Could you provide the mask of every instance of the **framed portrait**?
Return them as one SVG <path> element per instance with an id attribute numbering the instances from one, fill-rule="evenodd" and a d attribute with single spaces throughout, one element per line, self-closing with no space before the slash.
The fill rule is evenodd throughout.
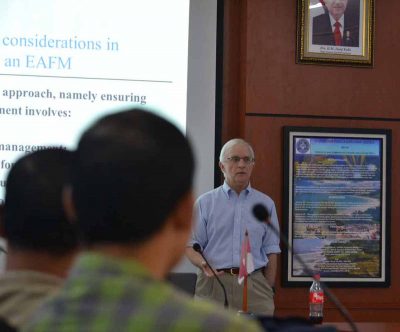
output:
<path id="1" fill-rule="evenodd" d="M 292 248 L 284 253 L 283 286 L 302 286 L 310 283 L 312 275 L 320 274 L 321 280 L 333 286 L 344 287 L 388 287 L 390 283 L 390 173 L 391 130 L 383 129 L 372 130 L 362 129 L 313 128 L 299 127 L 284 127 L 285 148 L 284 191 L 284 231 L 288 239 L 288 246 Z"/>
<path id="2" fill-rule="evenodd" d="M 313 64 L 329 64 L 353 66 L 373 67 L 373 61 L 374 25 L 374 0 L 297 0 L 297 40 L 296 51 L 298 63 Z"/>

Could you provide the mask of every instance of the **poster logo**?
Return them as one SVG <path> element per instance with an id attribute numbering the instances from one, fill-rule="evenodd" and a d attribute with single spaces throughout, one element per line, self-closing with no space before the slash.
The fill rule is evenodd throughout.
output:
<path id="1" fill-rule="evenodd" d="M 299 138 L 301 139 L 296 139 L 296 150 L 298 154 L 309 154 L 310 152 L 310 140 L 305 138 Z"/>

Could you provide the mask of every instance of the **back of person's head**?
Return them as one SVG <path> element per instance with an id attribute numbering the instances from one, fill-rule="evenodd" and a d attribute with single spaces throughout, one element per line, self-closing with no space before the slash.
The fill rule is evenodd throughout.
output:
<path id="1" fill-rule="evenodd" d="M 147 241 L 163 227 L 166 220 L 183 197 L 191 191 L 194 169 L 194 159 L 190 145 L 182 132 L 169 122 L 154 114 L 140 109 L 132 109 L 109 115 L 101 119 L 84 133 L 78 145 L 72 185 L 72 195 L 82 239 L 87 244 L 111 243 L 126 244 L 137 244 Z"/>
<path id="2" fill-rule="evenodd" d="M 34 152 L 21 158 L 14 165 L 7 176 L 3 224 L 4 234 L 8 241 L 9 246 L 19 249 L 63 254 L 76 249 L 78 241 L 75 227 L 67 219 L 62 204 L 62 192 L 64 187 L 69 179 L 71 168 L 73 153 L 63 149 L 51 148 Z"/>

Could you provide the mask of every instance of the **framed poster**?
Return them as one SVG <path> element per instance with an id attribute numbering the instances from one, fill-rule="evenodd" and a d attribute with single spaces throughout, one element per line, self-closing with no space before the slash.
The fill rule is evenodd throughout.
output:
<path id="1" fill-rule="evenodd" d="M 390 283 L 390 173 L 391 130 L 284 127 L 285 157 L 284 186 L 285 190 L 284 229 L 293 251 L 284 254 L 283 286 L 299 286 L 311 281 L 310 275 L 319 273 L 322 281 L 327 282 L 334 286 L 344 286 L 387 287 Z"/>
<path id="2" fill-rule="evenodd" d="M 374 0 L 298 0 L 297 5 L 297 41 L 296 50 L 298 63 L 311 63 L 345 65 L 357 66 L 372 67 L 373 61 L 374 11 Z"/>

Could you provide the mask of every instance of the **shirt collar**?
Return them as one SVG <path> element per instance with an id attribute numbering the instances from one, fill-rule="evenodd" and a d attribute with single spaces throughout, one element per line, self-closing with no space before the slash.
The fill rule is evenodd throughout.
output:
<path id="1" fill-rule="evenodd" d="M 234 191 L 233 190 L 227 183 L 225 180 L 224 183 L 222 187 L 223 192 L 224 192 L 228 199 L 230 198 L 230 192 Z M 251 192 L 252 188 L 250 182 L 247 187 L 244 189 L 246 196 Z"/>
<path id="2" fill-rule="evenodd" d="M 338 21 L 341 25 L 341 29 L 344 29 L 344 14 L 343 14 Z M 330 13 L 329 15 L 331 23 L 332 30 L 334 28 L 334 24 L 336 23 L 335 17 L 334 19 L 333 16 L 332 17 Z"/>

